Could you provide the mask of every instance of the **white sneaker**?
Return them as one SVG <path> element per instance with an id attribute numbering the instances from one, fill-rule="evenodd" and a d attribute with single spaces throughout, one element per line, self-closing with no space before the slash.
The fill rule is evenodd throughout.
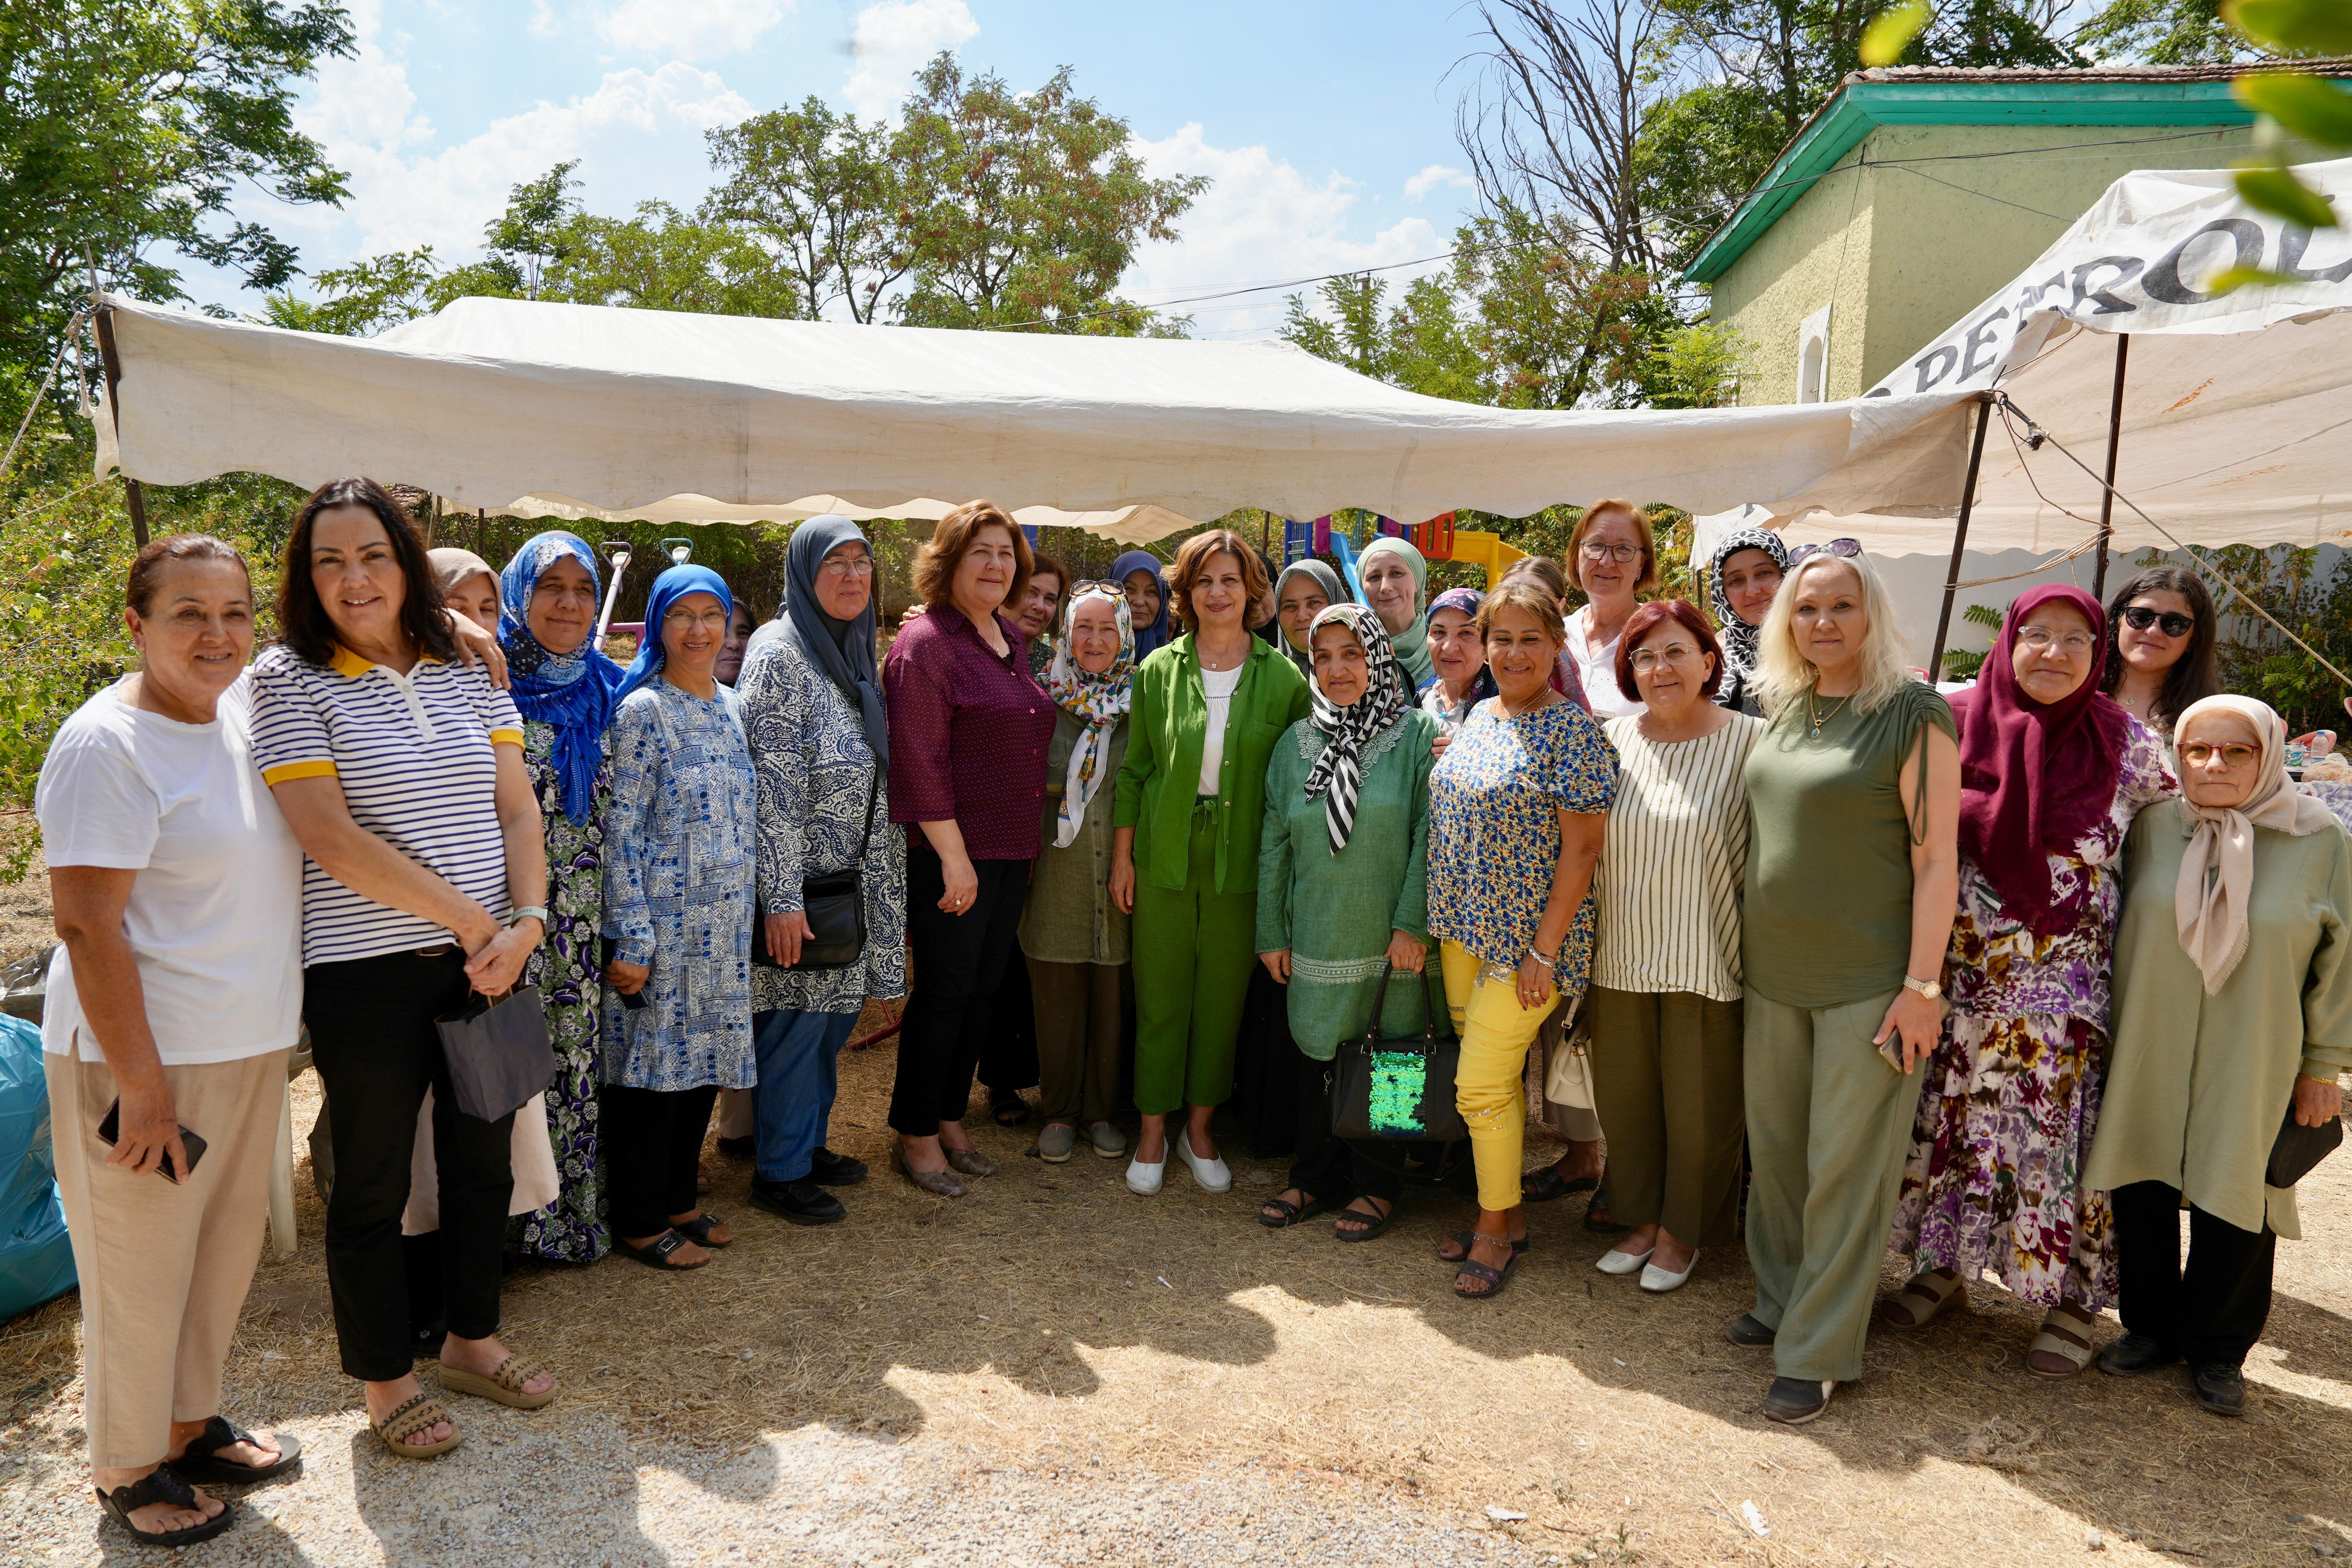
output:
<path id="1" fill-rule="evenodd" d="M 1690 1261 L 1681 1272 L 1670 1272 L 1653 1263 L 1644 1266 L 1639 1283 L 1640 1289 L 1650 1293 L 1666 1293 L 1678 1289 L 1687 1281 L 1695 1269 L 1698 1255 L 1695 1249 Z"/>
<path id="2" fill-rule="evenodd" d="M 1232 1190 L 1233 1179 L 1228 1165 L 1221 1157 L 1203 1160 L 1193 1154 L 1189 1142 L 1189 1128 L 1178 1134 L 1175 1148 L 1190 1170 L 1197 1184 L 1205 1191 L 1221 1194 Z"/>
<path id="3" fill-rule="evenodd" d="M 1613 1248 L 1601 1255 L 1594 1266 L 1602 1273 L 1614 1276 L 1622 1276 L 1633 1273 L 1643 1269 L 1654 1249 L 1646 1249 L 1638 1254 L 1631 1253 Z"/>
<path id="4" fill-rule="evenodd" d="M 1160 1162 L 1146 1163 L 1138 1157 L 1131 1160 L 1126 1174 L 1126 1184 L 1130 1191 L 1142 1196 L 1155 1196 L 1162 1190 L 1166 1163 L 1164 1155 Z"/>

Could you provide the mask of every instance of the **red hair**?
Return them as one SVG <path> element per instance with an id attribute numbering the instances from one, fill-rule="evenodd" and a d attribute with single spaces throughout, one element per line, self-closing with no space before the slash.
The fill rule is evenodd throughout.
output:
<path id="1" fill-rule="evenodd" d="M 1646 602 L 1637 606 L 1629 618 L 1621 635 L 1615 661 L 1615 674 L 1620 690 L 1628 700 L 1643 701 L 1636 684 L 1632 659 L 1638 645 L 1662 624 L 1672 620 L 1692 632 L 1702 653 L 1713 657 L 1713 668 L 1701 687 L 1701 696 L 1712 700 L 1719 690 L 1725 672 L 1721 646 L 1706 617 L 1691 602 L 1678 599 Z"/>

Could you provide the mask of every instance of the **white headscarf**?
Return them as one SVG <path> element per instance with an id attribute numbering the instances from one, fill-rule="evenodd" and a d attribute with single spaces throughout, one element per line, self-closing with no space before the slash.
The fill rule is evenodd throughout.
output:
<path id="1" fill-rule="evenodd" d="M 1107 763 L 1111 736 L 1129 713 L 1132 698 L 1136 641 L 1129 609 L 1123 593 L 1108 584 L 1082 585 L 1064 609 L 1062 631 L 1045 680 L 1048 695 L 1086 727 L 1071 749 L 1066 769 L 1065 789 L 1056 821 L 1055 847 L 1066 847 L 1076 840 L 1091 800 L 1108 772 Z M 1113 605 L 1120 640 L 1119 651 L 1109 666 L 1098 674 L 1078 666 L 1072 651 L 1076 612 L 1081 604 L 1097 599 Z"/>
<path id="2" fill-rule="evenodd" d="M 2193 704 L 2181 714 L 2175 734 L 2185 738 L 2194 719 L 2207 713 L 2226 713 L 2246 720 L 2262 743 L 2256 782 L 2245 800 L 2237 807 L 2205 807 L 2195 804 L 2183 790 L 2183 814 L 2192 839 L 2182 861 L 2175 891 L 2177 927 L 2183 950 L 2199 965 L 2207 995 L 2216 994 L 2243 956 L 2249 936 L 2248 914 L 2254 868 L 2254 830 L 2263 827 L 2298 837 L 2336 824 L 2336 819 L 2316 796 L 2287 778 L 2284 763 L 2286 731 L 2283 719 L 2269 706 L 2250 697 L 2219 694 Z"/>

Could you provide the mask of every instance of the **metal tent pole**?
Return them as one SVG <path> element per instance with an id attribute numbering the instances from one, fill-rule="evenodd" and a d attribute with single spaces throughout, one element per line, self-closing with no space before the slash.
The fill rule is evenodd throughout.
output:
<path id="1" fill-rule="evenodd" d="M 111 321 L 111 308 L 102 307 L 94 312 L 93 320 L 102 361 L 106 388 L 107 415 L 113 423 L 120 454 L 121 427 L 119 400 L 120 364 Z M 144 548 L 151 538 L 142 483 L 124 476 L 126 507 L 137 547 Z"/>
<path id="2" fill-rule="evenodd" d="M 1942 659 L 1977 487 L 1981 457 L 1995 393 L 1986 392 L 1979 393 L 1979 409 L 1956 528 L 1951 556 L 1935 635 L 1928 673 L 1931 685 L 1942 678 Z"/>
<path id="3" fill-rule="evenodd" d="M 2116 358 L 2104 485 L 2100 508 L 2099 540 L 2092 596 L 2103 603 L 2108 549 L 2112 536 L 2111 523 L 2129 342 L 2129 334 L 2118 334 Z"/>

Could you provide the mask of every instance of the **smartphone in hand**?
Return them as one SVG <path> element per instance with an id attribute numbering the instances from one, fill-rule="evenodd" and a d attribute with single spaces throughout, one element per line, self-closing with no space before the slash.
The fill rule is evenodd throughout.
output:
<path id="1" fill-rule="evenodd" d="M 182 1124 L 178 1128 L 182 1145 L 187 1153 L 190 1176 L 207 1148 L 206 1141 Z M 120 1102 L 119 1098 L 109 1107 L 97 1130 L 98 1137 L 110 1147 L 119 1143 Z M 163 1176 L 176 1183 L 181 1179 L 168 1149 L 163 1155 L 156 1172 Z"/>

